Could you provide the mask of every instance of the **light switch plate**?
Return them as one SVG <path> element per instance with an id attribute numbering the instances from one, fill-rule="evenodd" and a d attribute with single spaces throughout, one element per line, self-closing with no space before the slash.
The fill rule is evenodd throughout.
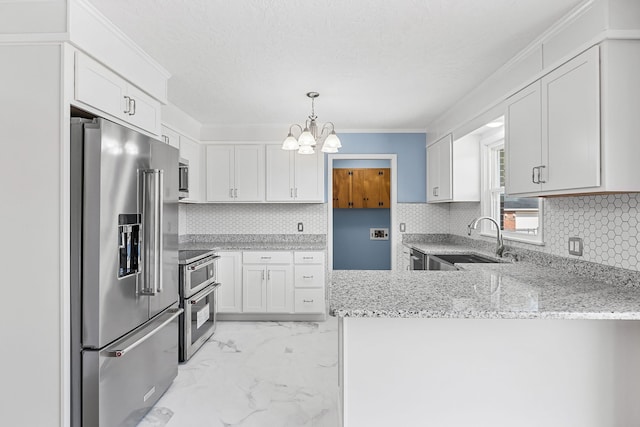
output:
<path id="1" fill-rule="evenodd" d="M 399 227 L 400 231 L 401 232 L 405 232 L 406 230 L 406 224 L 404 223 L 400 223 Z"/>
<path id="2" fill-rule="evenodd" d="M 370 228 L 370 240 L 389 240 L 389 229 L 387 228 Z"/>
<path id="3" fill-rule="evenodd" d="M 568 247 L 569 253 L 570 255 L 581 256 L 583 255 L 583 241 L 581 238 L 577 237 L 570 237 L 568 241 Z"/>
<path id="4" fill-rule="evenodd" d="M 303 224 L 304 223 L 300 222 L 298 223 L 297 224 L 297 228 L 298 232 L 303 232 Z"/>

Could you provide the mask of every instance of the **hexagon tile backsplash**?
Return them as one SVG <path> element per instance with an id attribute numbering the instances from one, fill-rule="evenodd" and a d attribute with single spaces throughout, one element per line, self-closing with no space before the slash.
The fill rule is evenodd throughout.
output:
<path id="1" fill-rule="evenodd" d="M 602 195 L 550 198 L 544 200 L 544 231 L 545 246 L 538 246 L 509 242 L 508 245 L 545 252 L 555 255 L 634 270 L 640 270 L 640 229 L 640 194 L 627 194 Z M 466 225 L 475 217 L 480 215 L 480 203 L 453 203 L 451 207 L 451 234 L 466 236 Z M 578 237 L 584 239 L 584 256 L 573 256 L 568 253 L 568 237 Z M 475 234 L 471 237 L 491 240 Z"/>
<path id="2" fill-rule="evenodd" d="M 633 270 L 640 271 L 640 194 L 602 195 L 549 198 L 544 201 L 544 226 L 545 246 L 538 246 L 511 242 L 507 245 Z M 327 234 L 327 204 L 199 204 L 195 205 L 180 205 L 180 234 L 297 234 L 297 222 L 304 222 L 304 234 Z M 408 233 L 452 234 L 466 236 L 467 226 L 473 218 L 480 216 L 480 203 L 462 203 L 424 204 L 399 204 L 396 219 L 392 229 L 397 231 L 401 222 L 406 224 Z M 573 256 L 568 253 L 568 237 L 581 237 L 585 243 L 583 256 Z M 472 238 L 493 241 L 474 233 Z"/>

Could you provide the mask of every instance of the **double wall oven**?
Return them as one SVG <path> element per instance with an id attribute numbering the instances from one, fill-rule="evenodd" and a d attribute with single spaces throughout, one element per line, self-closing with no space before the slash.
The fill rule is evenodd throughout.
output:
<path id="1" fill-rule="evenodd" d="M 216 326 L 216 292 L 220 284 L 216 281 L 217 263 L 218 256 L 214 251 L 204 250 L 185 250 L 179 252 L 179 260 L 180 302 L 184 312 L 180 319 L 179 334 L 179 360 L 183 362 L 189 359 L 214 333 Z"/>

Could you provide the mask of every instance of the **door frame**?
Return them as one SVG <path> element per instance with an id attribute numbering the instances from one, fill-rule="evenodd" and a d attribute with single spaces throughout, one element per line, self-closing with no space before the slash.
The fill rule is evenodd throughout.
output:
<path id="1" fill-rule="evenodd" d="M 332 196 L 333 188 L 333 160 L 390 160 L 391 175 L 390 196 L 391 200 L 390 213 L 390 230 L 391 258 L 391 270 L 397 270 L 397 258 L 396 254 L 397 250 L 397 237 L 394 226 L 396 217 L 397 201 L 397 154 L 329 154 L 328 158 L 327 177 L 328 181 L 327 190 L 327 207 L 328 211 L 327 218 L 327 235 L 328 267 L 329 271 L 333 271 L 333 200 Z"/>

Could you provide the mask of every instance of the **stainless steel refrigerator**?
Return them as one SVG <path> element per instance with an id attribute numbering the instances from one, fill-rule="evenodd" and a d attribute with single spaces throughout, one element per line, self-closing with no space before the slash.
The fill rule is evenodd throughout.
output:
<path id="1" fill-rule="evenodd" d="M 178 316 L 182 310 L 178 308 L 178 150 L 170 146 L 107 120 L 71 118 L 71 281 L 72 425 L 87 427 L 135 426 L 167 389 L 177 374 L 178 354 Z"/>

